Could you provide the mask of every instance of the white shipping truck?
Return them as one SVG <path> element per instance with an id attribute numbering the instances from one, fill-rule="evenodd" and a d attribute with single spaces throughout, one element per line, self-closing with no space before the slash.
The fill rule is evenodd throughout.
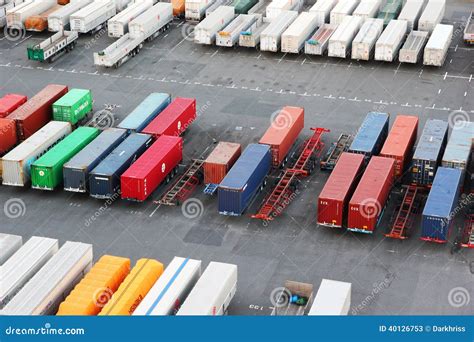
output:
<path id="1" fill-rule="evenodd" d="M 406 36 L 408 27 L 407 21 L 401 20 L 391 20 L 379 38 L 376 43 L 375 54 L 375 60 L 391 62 L 395 60 L 400 48 L 402 45 Z"/>
<path id="2" fill-rule="evenodd" d="M 346 16 L 336 30 L 332 36 L 329 41 L 328 50 L 328 56 L 333 57 L 346 58 L 351 52 L 352 44 L 351 46 L 353 40 L 360 28 L 363 21 L 362 17 Z"/>
<path id="3" fill-rule="evenodd" d="M 339 0 L 337 4 L 330 13 L 330 23 L 338 25 L 341 24 L 346 16 L 350 16 L 353 12 L 359 3 L 359 0 Z"/>
<path id="4" fill-rule="evenodd" d="M 368 18 L 364 23 L 352 43 L 352 53 L 351 58 L 355 60 L 363 60 L 367 61 L 373 56 L 375 45 L 381 34 L 383 30 L 384 23 L 383 19 Z"/>
<path id="5" fill-rule="evenodd" d="M 441 23 L 445 13 L 446 4 L 445 0 L 429 0 L 429 1 L 421 15 L 421 16 L 418 22 L 418 31 L 426 31 L 431 33 L 434 29 L 437 24 Z"/>
<path id="6" fill-rule="evenodd" d="M 26 47 L 27 49 L 28 59 L 43 62 L 51 62 L 58 58 L 62 55 L 74 49 L 77 43 L 78 35 L 77 31 L 66 31 L 62 30 L 57 32 L 50 37 L 41 42 L 41 43 Z"/>
<path id="7" fill-rule="evenodd" d="M 56 4 L 56 0 L 38 0 L 36 1 L 30 1 L 22 3 L 19 5 L 8 10 L 6 14 L 7 18 L 7 27 L 13 29 L 22 29 L 27 18 L 31 16 L 40 14 L 46 11 L 52 7 Z"/>
<path id="8" fill-rule="evenodd" d="M 406 20 L 408 24 L 408 30 L 410 31 L 415 30 L 418 24 L 418 21 L 420 17 L 424 2 L 424 0 L 407 0 L 400 13 L 397 20 Z"/>
<path id="9" fill-rule="evenodd" d="M 428 32 L 424 31 L 411 31 L 407 38 L 405 43 L 400 50 L 399 57 L 399 61 L 403 63 L 407 63 L 416 64 L 419 60 L 423 52 L 425 46 L 428 39 Z"/>
<path id="10" fill-rule="evenodd" d="M 281 41 L 281 37 L 283 33 L 294 21 L 298 15 L 298 11 L 282 11 L 280 15 L 271 22 L 261 34 L 260 41 L 260 51 L 266 51 L 277 52 L 279 49 Z"/>
<path id="11" fill-rule="evenodd" d="M 128 32 L 128 26 L 130 22 L 136 18 L 141 14 L 153 6 L 153 0 L 141 0 L 133 3 L 110 19 L 107 21 L 108 35 L 110 37 L 117 38 L 121 37 Z"/>
<path id="12" fill-rule="evenodd" d="M 444 63 L 446 59 L 448 52 L 453 36 L 454 29 L 453 25 L 438 24 L 435 27 L 428 41 L 424 50 L 423 65 L 436 66 L 441 67 Z"/>
<path id="13" fill-rule="evenodd" d="M 185 0 L 185 19 L 189 21 L 201 21 L 205 16 L 206 10 L 217 0 Z"/>
<path id="14" fill-rule="evenodd" d="M 0 233 L 0 265 L 2 265 L 19 249 L 22 245 L 22 237 L 17 235 Z"/>
<path id="15" fill-rule="evenodd" d="M 317 23 L 318 27 L 320 27 L 329 22 L 331 10 L 335 7 L 338 1 L 336 0 L 319 0 L 310 8 L 309 12 L 314 13 L 317 15 Z"/>
<path id="16" fill-rule="evenodd" d="M 323 55 L 328 47 L 329 40 L 337 28 L 337 25 L 329 24 L 323 24 L 310 38 L 310 39 L 305 42 L 305 54 L 314 55 Z"/>
<path id="17" fill-rule="evenodd" d="M 74 13 L 85 7 L 90 4 L 93 0 L 75 0 L 64 6 L 58 10 L 52 13 L 48 17 L 48 30 L 54 32 L 58 32 L 62 30 L 69 29 L 70 27 L 70 16 Z"/>
<path id="18" fill-rule="evenodd" d="M 310 36 L 317 28 L 317 14 L 310 12 L 302 12 L 290 26 L 285 31 L 282 35 L 281 42 L 281 51 L 285 53 L 299 53 L 304 47 L 305 42 Z"/>
<path id="19" fill-rule="evenodd" d="M 96 0 L 90 4 L 85 7 L 74 13 L 70 17 L 70 24 L 71 30 L 76 31 L 80 33 L 91 33 L 95 32 L 99 30 L 106 25 L 108 19 L 112 18 L 116 13 L 116 4 L 114 0 Z"/>
<path id="20" fill-rule="evenodd" d="M 228 25 L 221 31 L 218 32 L 216 38 L 216 45 L 226 47 L 232 47 L 238 43 L 241 32 L 257 27 L 258 19 L 257 15 L 240 14 Z"/>
<path id="21" fill-rule="evenodd" d="M 314 301 L 308 314 L 310 316 L 325 316 L 348 315 L 351 304 L 351 293 L 352 283 L 323 279 L 316 295 Z"/>
<path id="22" fill-rule="evenodd" d="M 217 33 L 224 28 L 234 19 L 235 13 L 235 8 L 232 6 L 221 6 L 213 12 L 195 27 L 194 34 L 194 42 L 199 44 L 210 45 L 215 42 Z"/>
<path id="23" fill-rule="evenodd" d="M 376 17 L 379 11 L 382 4 L 382 0 L 361 0 L 360 4 L 357 6 L 353 13 L 353 16 L 359 16 L 365 19 L 369 18 L 373 18 Z"/>

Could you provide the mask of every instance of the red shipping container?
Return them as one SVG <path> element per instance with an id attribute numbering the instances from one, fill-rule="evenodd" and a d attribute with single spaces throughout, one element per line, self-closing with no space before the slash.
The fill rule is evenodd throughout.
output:
<path id="1" fill-rule="evenodd" d="M 183 141 L 181 137 L 177 137 L 162 135 L 158 139 L 121 175 L 121 195 L 123 199 L 142 201 L 146 200 L 175 168 L 182 159 Z"/>
<path id="2" fill-rule="evenodd" d="M 398 115 L 386 140 L 381 151 L 380 156 L 391 158 L 395 158 L 395 177 L 398 178 L 403 175 L 407 163 L 411 158 L 417 137 L 418 125 L 418 116 Z"/>
<path id="3" fill-rule="evenodd" d="M 219 142 L 218 144 L 205 160 L 203 165 L 204 175 L 204 184 L 219 184 L 236 161 L 240 157 L 241 153 L 241 145 L 237 143 L 225 142 Z"/>
<path id="4" fill-rule="evenodd" d="M 284 162 L 287 155 L 304 127 L 304 109 L 300 107 L 296 107 L 286 106 L 275 116 L 270 126 L 258 143 L 263 144 L 270 145 L 272 153 L 272 163 L 274 167 L 278 167 Z"/>
<path id="5" fill-rule="evenodd" d="M 4 118 L 0 118 L 0 155 L 2 155 L 8 151 L 17 144 L 17 138 L 15 121 L 10 119 Z"/>
<path id="6" fill-rule="evenodd" d="M 64 85 L 49 84 L 34 96 L 8 116 L 8 118 L 15 120 L 17 125 L 17 134 L 20 141 L 25 140 L 51 120 L 52 114 L 52 104 L 68 92 L 68 87 Z"/>
<path id="7" fill-rule="evenodd" d="M 0 99 L 0 118 L 6 117 L 27 101 L 27 97 L 23 95 L 17 94 L 7 94 L 1 98 Z"/>
<path id="8" fill-rule="evenodd" d="M 356 187 L 362 171 L 364 163 L 364 155 L 345 152 L 341 155 L 336 165 L 318 198 L 318 209 L 317 224 L 332 227 L 343 227 L 345 217 L 347 217 L 348 203 Z"/>
<path id="9" fill-rule="evenodd" d="M 177 97 L 155 118 L 140 132 L 149 134 L 155 137 L 155 138 L 162 135 L 179 136 L 189 127 L 196 117 L 196 99 L 190 98 L 183 98 Z"/>
<path id="10" fill-rule="evenodd" d="M 395 160 L 391 158 L 379 157 L 372 157 L 349 203 L 348 224 L 348 230 L 367 233 L 373 233 L 382 214 L 392 186 L 394 178 Z"/>

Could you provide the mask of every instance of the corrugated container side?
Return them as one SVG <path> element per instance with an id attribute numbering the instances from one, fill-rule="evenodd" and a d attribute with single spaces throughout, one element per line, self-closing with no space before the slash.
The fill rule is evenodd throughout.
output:
<path id="1" fill-rule="evenodd" d="M 17 144 L 18 140 L 16 132 L 16 124 L 14 120 L 4 118 L 0 118 L 0 156 L 7 152 Z"/>
<path id="2" fill-rule="evenodd" d="M 241 145 L 237 143 L 225 142 L 219 142 L 218 144 L 211 153 L 206 159 L 203 165 L 204 175 L 204 184 L 219 184 L 223 180 L 227 173 L 241 155 Z"/>
<path id="3" fill-rule="evenodd" d="M 367 115 L 359 129 L 349 149 L 349 152 L 363 154 L 368 158 L 373 155 L 377 155 L 379 153 L 388 134 L 389 122 L 389 116 L 387 113 L 369 112 Z"/>
<path id="4" fill-rule="evenodd" d="M 22 245 L 23 241 L 22 237 L 17 235 L 0 233 L 0 265 L 2 265 L 19 249 Z"/>
<path id="5" fill-rule="evenodd" d="M 452 130 L 451 135 L 447 144 L 445 152 L 443 156 L 442 163 L 443 167 L 458 168 L 464 171 L 467 169 L 471 160 L 472 149 L 474 141 L 474 122 L 461 121 L 456 123 Z"/>

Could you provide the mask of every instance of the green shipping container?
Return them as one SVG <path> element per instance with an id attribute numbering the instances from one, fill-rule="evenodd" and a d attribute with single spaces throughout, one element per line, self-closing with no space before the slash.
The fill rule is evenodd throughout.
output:
<path id="1" fill-rule="evenodd" d="M 44 60 L 44 51 L 43 49 L 35 48 L 34 46 L 30 46 L 28 47 L 27 48 L 27 56 L 29 60 L 33 60 L 43 62 Z"/>
<path id="2" fill-rule="evenodd" d="M 63 165 L 88 144 L 98 136 L 100 131 L 98 129 L 90 127 L 79 127 L 47 152 L 32 164 L 31 169 L 31 179 L 33 188 L 44 190 L 52 190 L 57 186 L 61 184 L 63 180 Z"/>
<path id="3" fill-rule="evenodd" d="M 231 5 L 235 7 L 235 14 L 247 14 L 250 9 L 258 3 L 258 0 L 234 0 L 233 4 Z"/>
<path id="4" fill-rule="evenodd" d="M 62 121 L 69 122 L 74 125 L 76 124 L 85 117 L 92 111 L 92 95 L 90 90 L 82 89 L 71 89 L 69 92 L 53 104 L 53 114 L 54 120 L 58 121 Z"/>
<path id="5" fill-rule="evenodd" d="M 379 13 L 377 18 L 379 19 L 383 19 L 384 21 L 384 26 L 387 26 L 390 21 L 396 19 L 400 13 L 402 8 L 403 2 L 402 0 L 388 0 L 386 4 L 383 8 Z"/>

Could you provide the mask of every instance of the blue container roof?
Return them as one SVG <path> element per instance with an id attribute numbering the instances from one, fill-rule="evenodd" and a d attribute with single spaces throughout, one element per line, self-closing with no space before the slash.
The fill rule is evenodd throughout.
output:
<path id="1" fill-rule="evenodd" d="M 389 115 L 386 113 L 373 112 L 369 112 L 360 127 L 358 132 L 353 141 L 350 147 L 350 150 L 355 151 L 368 152 L 368 153 L 372 152 L 384 127 L 389 119 Z"/>
<path id="2" fill-rule="evenodd" d="M 235 189 L 239 190 L 244 188 L 250 178 L 266 155 L 269 154 L 270 146 L 261 144 L 249 144 L 240 157 L 219 185 L 221 187 Z"/>
<path id="3" fill-rule="evenodd" d="M 146 121 L 152 115 L 154 111 L 165 103 L 170 101 L 170 95 L 166 93 L 152 93 L 144 99 L 124 120 L 122 120 L 118 126 L 119 128 L 132 129 L 136 129 Z"/>
<path id="4" fill-rule="evenodd" d="M 462 171 L 458 169 L 452 168 L 439 167 L 438 169 L 423 212 L 423 216 L 431 216 L 444 218 L 448 218 L 451 214 L 453 207 L 457 204 L 453 202 L 457 199 L 456 198 L 460 184 L 462 175 Z"/>
<path id="5" fill-rule="evenodd" d="M 474 139 L 474 122 L 458 122 L 454 126 L 446 148 L 445 153 L 443 157 L 443 161 L 450 162 L 450 161 L 465 162 L 469 160 Z"/>
<path id="6" fill-rule="evenodd" d="M 448 123 L 441 120 L 431 119 L 426 122 L 422 134 L 417 145 L 413 158 L 418 159 L 432 161 L 438 160 L 439 154 L 445 137 L 448 129 Z"/>

